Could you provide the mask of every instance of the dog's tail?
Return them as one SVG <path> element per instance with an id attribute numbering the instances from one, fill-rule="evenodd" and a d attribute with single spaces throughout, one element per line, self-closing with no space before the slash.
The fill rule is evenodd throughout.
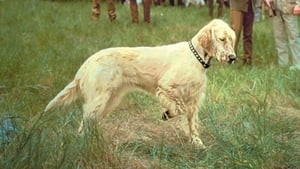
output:
<path id="1" fill-rule="evenodd" d="M 79 88 L 79 80 L 74 79 L 74 80 L 67 85 L 63 90 L 58 93 L 56 97 L 49 102 L 44 111 L 45 112 L 52 110 L 55 107 L 62 105 L 67 105 L 71 103 L 76 100 L 79 96 L 80 89 Z"/>

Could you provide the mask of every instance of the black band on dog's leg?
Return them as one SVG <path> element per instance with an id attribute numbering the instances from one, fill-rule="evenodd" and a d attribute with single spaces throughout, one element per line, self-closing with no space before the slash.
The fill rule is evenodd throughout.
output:
<path id="1" fill-rule="evenodd" d="M 163 113 L 162 118 L 162 120 L 166 121 L 172 118 L 174 116 L 171 116 L 168 110 L 167 111 Z"/>

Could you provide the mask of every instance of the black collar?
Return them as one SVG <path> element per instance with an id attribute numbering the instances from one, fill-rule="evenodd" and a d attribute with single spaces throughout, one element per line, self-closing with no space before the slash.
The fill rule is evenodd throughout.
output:
<path id="1" fill-rule="evenodd" d="M 210 65 L 209 62 L 207 63 L 203 60 L 194 47 L 191 42 L 190 40 L 189 43 L 189 47 L 192 52 L 197 59 L 202 65 L 204 68 L 205 69 L 209 68 Z M 205 53 L 205 57 L 207 55 L 206 51 Z"/>

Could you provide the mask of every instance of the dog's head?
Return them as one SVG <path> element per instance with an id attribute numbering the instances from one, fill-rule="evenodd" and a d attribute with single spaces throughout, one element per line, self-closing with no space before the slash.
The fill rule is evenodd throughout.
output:
<path id="1" fill-rule="evenodd" d="M 234 45 L 236 40 L 236 36 L 234 31 L 230 28 L 228 24 L 223 21 L 219 19 L 214 19 L 200 30 L 199 33 L 191 40 L 197 43 L 197 48 L 200 49 L 204 50 L 208 55 L 206 56 L 209 58 L 203 58 L 207 61 L 209 61 L 212 57 L 216 57 L 217 61 L 229 63 L 231 64 L 234 63 L 236 59 L 236 55 L 234 49 Z"/>

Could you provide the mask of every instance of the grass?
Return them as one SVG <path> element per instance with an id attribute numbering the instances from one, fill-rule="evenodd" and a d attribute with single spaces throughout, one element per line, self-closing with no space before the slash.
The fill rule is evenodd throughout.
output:
<path id="1" fill-rule="evenodd" d="M 50 113 L 43 113 L 46 104 L 71 80 L 81 64 L 92 54 L 101 49 L 116 46 L 153 46 L 189 40 L 204 25 L 209 21 L 206 8 L 154 7 L 151 11 L 152 24 L 132 25 L 128 6 L 123 6 L 118 2 L 116 6 L 118 19 L 112 23 L 108 20 L 106 12 L 106 3 L 103 3 L 101 19 L 97 22 L 90 20 L 91 1 L 33 0 L 22 1 L 10 0 L 0 0 L 0 58 L 0 120 L 10 116 L 18 130 L 9 142 L 1 143 L 0 150 L 0 168 L 10 169 L 29 168 L 102 168 L 176 168 L 180 169 L 187 168 L 275 168 L 300 168 L 300 86 L 299 72 L 277 67 L 276 53 L 269 18 L 254 24 L 254 58 L 252 67 L 245 67 L 240 63 L 230 66 L 223 66 L 214 61 L 212 66 L 207 72 L 209 81 L 205 103 L 199 113 L 201 128 L 201 137 L 208 148 L 206 151 L 200 150 L 187 143 L 186 137 L 174 128 L 172 122 L 167 123 L 160 120 L 161 108 L 154 97 L 141 92 L 134 92 L 126 96 L 119 108 L 98 127 L 92 129 L 81 138 L 77 133 L 82 114 L 79 100 L 70 106 L 59 108 Z M 228 9 L 223 19 L 228 22 Z M 142 20 L 142 8 L 140 8 L 140 20 Z M 239 54 L 243 53 L 240 47 Z"/>

